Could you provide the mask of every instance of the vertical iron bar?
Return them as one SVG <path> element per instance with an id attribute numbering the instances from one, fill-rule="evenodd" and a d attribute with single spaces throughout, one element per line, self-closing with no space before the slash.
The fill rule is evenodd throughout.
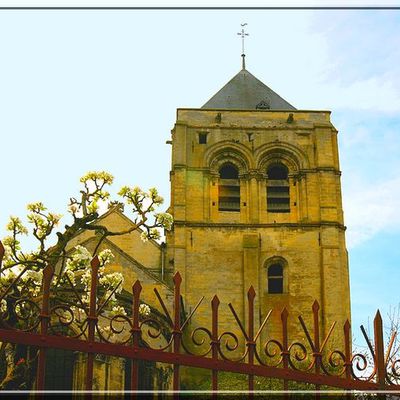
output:
<path id="1" fill-rule="evenodd" d="M 133 294 L 132 311 L 132 329 L 133 341 L 132 339 L 133 347 L 135 352 L 138 350 L 141 331 L 139 324 L 139 314 L 140 298 L 140 294 L 142 290 L 142 287 L 138 279 L 132 287 Z M 138 359 L 131 359 L 131 392 L 132 390 L 131 398 L 132 400 L 136 399 L 136 393 L 135 393 L 138 389 Z"/>
<path id="2" fill-rule="evenodd" d="M 180 327 L 180 287 L 182 280 L 181 276 L 178 271 L 173 277 L 174 287 L 174 324 L 173 333 L 174 337 L 173 342 L 173 351 L 177 356 L 180 351 L 181 337 L 182 333 Z M 180 374 L 179 367 L 180 367 L 178 362 L 179 358 L 177 357 L 173 367 L 173 388 L 174 392 L 179 392 L 180 386 Z M 174 399 L 179 399 L 179 393 L 174 393 Z"/>
<path id="3" fill-rule="evenodd" d="M 288 339 L 288 326 L 287 328 L 288 312 L 285 306 L 281 313 L 282 329 L 282 344 L 283 348 L 282 350 L 283 368 L 287 370 L 289 365 Z M 288 382 L 285 378 L 283 381 L 284 398 L 285 400 L 289 399 L 288 388 Z"/>
<path id="4" fill-rule="evenodd" d="M 44 339 L 47 334 L 48 326 L 50 317 L 49 312 L 49 306 L 50 286 L 53 275 L 53 268 L 48 264 L 43 271 L 43 287 L 42 292 L 43 296 L 41 312 L 40 317 L 40 333 Z M 36 382 L 36 389 L 43 392 L 45 384 L 46 348 L 39 348 L 38 361 L 37 373 Z"/>
<path id="5" fill-rule="evenodd" d="M 212 335 L 211 339 L 212 353 L 212 357 L 213 361 L 218 360 L 218 351 L 219 347 L 218 334 L 218 310 L 220 302 L 218 297 L 216 294 L 211 301 L 212 311 Z M 218 369 L 212 369 L 212 398 L 217 400 L 218 382 Z"/>
<path id="6" fill-rule="evenodd" d="M 314 342 L 315 350 L 314 354 L 315 364 L 315 372 L 317 375 L 320 374 L 320 365 L 321 357 L 320 348 L 319 325 L 319 304 L 317 300 L 315 300 L 312 307 L 313 314 L 314 330 Z M 315 385 L 316 391 L 315 397 L 317 400 L 320 399 L 320 393 L 319 395 L 320 385 Z"/>
<path id="7" fill-rule="evenodd" d="M 253 286 L 250 286 L 247 296 L 248 298 L 248 338 L 247 342 L 248 352 L 248 360 L 249 366 L 252 366 L 254 363 L 255 345 L 254 336 L 254 299 L 256 295 L 255 291 Z M 249 373 L 248 378 L 248 382 L 249 398 L 252 399 L 254 394 L 253 395 L 254 387 L 254 375 L 251 373 Z"/>
<path id="8" fill-rule="evenodd" d="M 379 310 L 378 310 L 374 319 L 374 330 L 375 352 L 375 360 L 376 376 L 376 380 L 379 386 L 379 390 L 385 390 L 386 371 L 384 357 L 385 357 L 384 350 L 383 330 L 382 321 L 381 315 Z M 386 395 L 382 395 L 377 397 L 380 399 L 384 399 Z"/>
<path id="9" fill-rule="evenodd" d="M 88 344 L 89 348 L 90 348 L 95 339 L 95 329 L 97 321 L 96 311 L 97 293 L 98 271 L 100 263 L 97 255 L 91 261 L 91 278 L 90 297 L 88 321 Z M 92 390 L 93 376 L 94 353 L 89 350 L 87 358 L 87 366 L 86 375 L 85 390 L 89 391 Z"/>
<path id="10" fill-rule="evenodd" d="M 352 370 L 351 355 L 351 346 L 350 323 L 348 319 L 347 319 L 344 325 L 345 356 L 345 372 L 346 380 L 350 381 L 352 379 L 351 368 Z M 352 396 L 350 391 L 347 391 L 346 396 L 347 400 L 351 400 Z"/>

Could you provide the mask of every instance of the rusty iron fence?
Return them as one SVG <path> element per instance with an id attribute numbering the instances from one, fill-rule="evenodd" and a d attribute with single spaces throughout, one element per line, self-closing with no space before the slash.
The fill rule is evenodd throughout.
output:
<path id="1" fill-rule="evenodd" d="M 307 340 L 288 341 L 288 312 L 285 308 L 281 313 L 280 336 L 261 344 L 261 334 L 269 322 L 271 310 L 256 331 L 254 308 L 256 294 L 252 286 L 247 292 L 247 327 L 243 324 L 231 303 L 229 307 L 237 327 L 236 331 L 220 331 L 219 314 L 220 301 L 216 295 L 211 302 L 211 327 L 195 327 L 193 334 L 188 334 L 194 314 L 198 311 L 201 300 L 187 316 L 182 312 L 181 287 L 182 280 L 178 271 L 173 278 L 172 314 L 168 309 L 172 305 L 165 302 L 157 289 L 153 289 L 160 305 L 160 318 L 152 314 L 144 315 L 140 313 L 142 285 L 138 280 L 133 284 L 132 293 L 131 315 L 115 315 L 107 320 L 111 331 L 122 339 L 112 340 L 104 334 L 104 321 L 101 316 L 107 299 L 99 299 L 98 275 L 99 261 L 95 256 L 91 263 L 91 280 L 88 307 L 83 307 L 85 315 L 79 329 L 72 334 L 60 334 L 59 327 L 72 328 L 76 314 L 71 304 L 81 301 L 80 293 L 71 282 L 70 295 L 74 302 L 55 300 L 52 296 L 52 286 L 55 276 L 53 268 L 49 265 L 44 269 L 41 292 L 36 301 L 28 298 L 18 298 L 7 303 L 8 310 L 0 313 L 0 342 L 29 346 L 37 349 L 36 375 L 34 388 L 38 391 L 44 391 L 46 376 L 46 353 L 51 349 L 63 349 L 86 354 L 85 390 L 92 390 L 93 385 L 95 356 L 99 354 L 129 359 L 131 364 L 130 388 L 134 392 L 139 386 L 139 361 L 144 360 L 170 364 L 173 370 L 172 385 L 175 395 L 179 396 L 182 366 L 195 367 L 210 371 L 210 390 L 213 396 L 218 395 L 219 373 L 224 372 L 237 373 L 246 376 L 248 395 L 252 396 L 255 386 L 255 377 L 277 378 L 285 392 L 289 387 L 289 381 L 306 383 L 314 387 L 316 399 L 322 387 L 337 388 L 349 396 L 354 391 L 387 391 L 400 393 L 400 355 L 392 354 L 396 335 L 394 331 L 385 351 L 382 317 L 378 311 L 374 320 L 374 343 L 371 343 L 363 328 L 370 354 L 352 353 L 350 321 L 341 326 L 343 342 L 339 349 L 329 348 L 329 337 L 336 326 L 332 325 L 324 339 L 320 337 L 320 305 L 315 301 L 312 307 L 312 330 L 308 328 L 302 316 L 297 318 Z M 142 346 L 144 328 L 155 340 L 163 334 L 166 339 L 163 347 Z M 22 270 L 0 295 L 0 301 L 8 299 L 16 283 L 26 271 Z M 231 357 L 232 352 L 242 352 L 240 357 Z M 203 334 L 203 340 L 194 339 L 197 333 Z M 10 320 L 10 306 L 13 310 L 14 321 Z M 192 347 L 185 342 L 186 338 L 192 339 Z M 196 345 L 202 348 L 201 352 L 195 352 Z M 274 346 L 274 351 L 268 351 L 270 345 Z M 267 362 L 269 356 L 274 362 Z M 242 339 L 243 346 L 238 345 Z"/>

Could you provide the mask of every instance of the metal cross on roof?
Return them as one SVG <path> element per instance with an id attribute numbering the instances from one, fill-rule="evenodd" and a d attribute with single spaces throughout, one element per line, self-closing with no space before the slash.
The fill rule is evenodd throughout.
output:
<path id="1" fill-rule="evenodd" d="M 247 24 L 248 23 L 245 23 L 241 24 L 241 28 L 242 26 L 241 32 L 237 33 L 237 35 L 240 35 L 242 39 L 242 68 L 245 69 L 245 55 L 244 42 L 245 36 L 249 36 L 249 34 L 245 32 L 244 28 Z"/>

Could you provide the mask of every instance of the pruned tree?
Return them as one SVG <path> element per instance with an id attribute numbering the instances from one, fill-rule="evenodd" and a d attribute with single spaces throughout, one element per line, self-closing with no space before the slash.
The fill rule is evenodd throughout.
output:
<path id="1" fill-rule="evenodd" d="M 42 269 L 46 264 L 54 265 L 65 257 L 65 252 L 70 240 L 82 231 L 91 230 L 100 233 L 99 243 L 108 236 L 124 235 L 140 228 L 144 229 L 142 236 L 143 240 L 160 238 L 159 228 L 171 229 L 172 224 L 172 216 L 167 213 L 154 213 L 155 209 L 163 203 L 163 199 L 154 188 L 146 192 L 137 187 L 124 186 L 118 193 L 124 203 L 131 206 L 131 215 L 134 225 L 127 230 L 115 232 L 110 231 L 103 225 L 95 223 L 99 216 L 99 202 L 112 202 L 106 188 L 113 183 L 113 176 L 106 172 L 90 172 L 79 179 L 84 187 L 80 192 L 80 198 L 71 198 L 68 207 L 68 211 L 73 217 L 73 223 L 65 226 L 63 232 L 57 231 L 57 243 L 48 247 L 47 243 L 61 219 L 62 215 L 49 212 L 42 202 L 28 204 L 28 220 L 32 228 L 32 234 L 37 240 L 39 244 L 37 250 L 29 252 L 23 252 L 20 245 L 20 236 L 28 234 L 28 230 L 23 224 L 20 218 L 11 216 L 6 228 L 11 234 L 3 239 L 5 250 L 2 271 L 19 266 L 30 267 L 34 269 Z"/>
<path id="2" fill-rule="evenodd" d="M 114 256 L 109 249 L 100 251 L 101 245 L 107 237 L 127 234 L 140 229 L 142 240 L 159 239 L 161 229 L 171 230 L 173 220 L 171 214 L 155 211 L 163 203 L 163 199 L 154 187 L 146 192 L 137 187 L 123 186 L 118 193 L 119 199 L 112 199 L 107 189 L 113 182 L 113 175 L 103 172 L 89 172 L 80 179 L 83 187 L 78 196 L 70 198 L 68 211 L 72 217 L 72 222 L 59 229 L 62 215 L 50 212 L 42 202 L 28 204 L 27 226 L 17 217 L 11 217 L 6 227 L 9 234 L 0 243 L 0 323 L 3 327 L 31 330 L 35 329 L 40 309 L 38 305 L 40 301 L 43 271 L 46 266 L 57 267 L 57 273 L 52 282 L 51 294 L 53 303 L 58 299 L 62 299 L 64 305 L 54 309 L 61 326 L 69 328 L 73 319 L 75 325 L 81 324 L 82 332 L 87 321 L 87 314 L 91 271 L 90 263 L 95 255 L 99 261 L 98 280 L 99 284 L 98 299 L 102 312 L 111 317 L 115 315 L 127 315 L 124 305 L 117 301 L 117 295 L 121 292 L 123 284 L 123 275 L 118 272 L 108 272 L 106 267 Z M 3 376 L 0 388 L 19 388 L 17 382 L 18 376 L 25 387 L 29 387 L 28 378 L 21 379 L 21 371 L 29 370 L 29 363 L 36 361 L 24 353 L 19 354 L 17 348 L 3 343 L 1 347 Z M 112 231 L 101 223 L 99 208 L 120 204 L 126 206 L 133 223 L 127 230 Z M 96 231 L 97 242 L 93 252 L 79 245 L 71 249 L 71 240 L 84 231 Z M 21 241 L 23 236 L 29 234 L 37 241 L 37 249 L 26 251 L 22 249 Z M 141 310 L 145 315 L 150 312 L 149 306 L 143 304 Z M 105 330 L 102 334 L 109 337 L 113 334 Z"/>

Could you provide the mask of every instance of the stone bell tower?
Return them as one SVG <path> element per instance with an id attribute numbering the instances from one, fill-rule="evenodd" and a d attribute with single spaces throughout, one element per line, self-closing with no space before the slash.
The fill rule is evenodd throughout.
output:
<path id="1" fill-rule="evenodd" d="M 343 217 L 337 137 L 338 132 L 331 123 L 329 111 L 298 110 L 245 69 L 243 61 L 243 69 L 200 108 L 182 108 L 177 110 L 177 120 L 172 132 L 171 199 L 170 211 L 175 219 L 174 230 L 167 236 L 167 263 L 182 274 L 183 280 L 182 292 L 188 313 L 203 294 L 208 302 L 216 292 L 222 304 L 232 302 L 244 322 L 246 318 L 246 296 L 248 288 L 253 285 L 256 291 L 256 315 L 262 319 L 271 307 L 277 310 L 272 318 L 279 318 L 278 312 L 285 306 L 293 317 L 292 330 L 296 330 L 296 320 L 299 313 L 310 319 L 312 302 L 317 299 L 322 309 L 322 329 L 326 332 L 331 322 L 337 321 L 340 327 L 350 315 L 349 276 Z M 220 319 L 228 329 L 233 322 L 229 307 L 220 307 Z M 208 304 L 199 314 L 200 322 L 207 317 Z"/>

